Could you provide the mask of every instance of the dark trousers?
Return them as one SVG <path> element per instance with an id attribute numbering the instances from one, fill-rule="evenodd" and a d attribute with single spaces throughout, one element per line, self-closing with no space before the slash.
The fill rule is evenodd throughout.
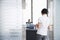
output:
<path id="1" fill-rule="evenodd" d="M 37 40 L 47 40 L 47 36 L 45 36 L 37 34 Z"/>

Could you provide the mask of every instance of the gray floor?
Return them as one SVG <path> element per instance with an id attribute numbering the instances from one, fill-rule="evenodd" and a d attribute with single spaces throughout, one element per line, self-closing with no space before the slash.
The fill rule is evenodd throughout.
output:
<path id="1" fill-rule="evenodd" d="M 15 29 L 11 29 L 9 33 L 10 34 L 4 34 L 2 35 L 0 31 L 0 40 L 27 40 L 25 39 L 26 37 L 25 33 L 26 35 L 24 28 L 22 32 L 20 31 L 22 30 L 17 29 L 19 30 Z M 54 40 L 53 35 L 53 31 L 48 31 L 48 39 L 50 40 Z"/>

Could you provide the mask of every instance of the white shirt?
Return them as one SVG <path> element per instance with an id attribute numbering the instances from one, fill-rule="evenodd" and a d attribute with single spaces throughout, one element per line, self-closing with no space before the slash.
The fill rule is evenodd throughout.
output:
<path id="1" fill-rule="evenodd" d="M 50 21 L 48 17 L 46 16 L 48 15 L 44 15 L 38 19 L 38 22 L 42 23 L 41 24 L 39 29 L 37 29 L 37 34 L 43 35 L 47 35 L 48 27 L 50 23 Z"/>

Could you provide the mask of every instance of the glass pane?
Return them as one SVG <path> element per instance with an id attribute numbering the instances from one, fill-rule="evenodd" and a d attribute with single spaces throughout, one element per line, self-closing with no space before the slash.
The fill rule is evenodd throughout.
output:
<path id="1" fill-rule="evenodd" d="M 22 5 L 21 7 L 22 3 L 21 5 L 22 1 L 20 0 L 0 0 L 0 15 L 1 13 L 0 20 L 1 20 L 0 23 L 1 23 L 0 26 L 0 40 L 22 40 Z"/>

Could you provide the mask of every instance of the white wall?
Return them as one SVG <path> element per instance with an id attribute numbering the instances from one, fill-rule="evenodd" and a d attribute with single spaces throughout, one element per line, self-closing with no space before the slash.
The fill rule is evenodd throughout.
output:
<path id="1" fill-rule="evenodd" d="M 55 13 L 54 20 L 54 40 L 60 40 L 60 0 L 54 0 L 54 15 Z"/>

